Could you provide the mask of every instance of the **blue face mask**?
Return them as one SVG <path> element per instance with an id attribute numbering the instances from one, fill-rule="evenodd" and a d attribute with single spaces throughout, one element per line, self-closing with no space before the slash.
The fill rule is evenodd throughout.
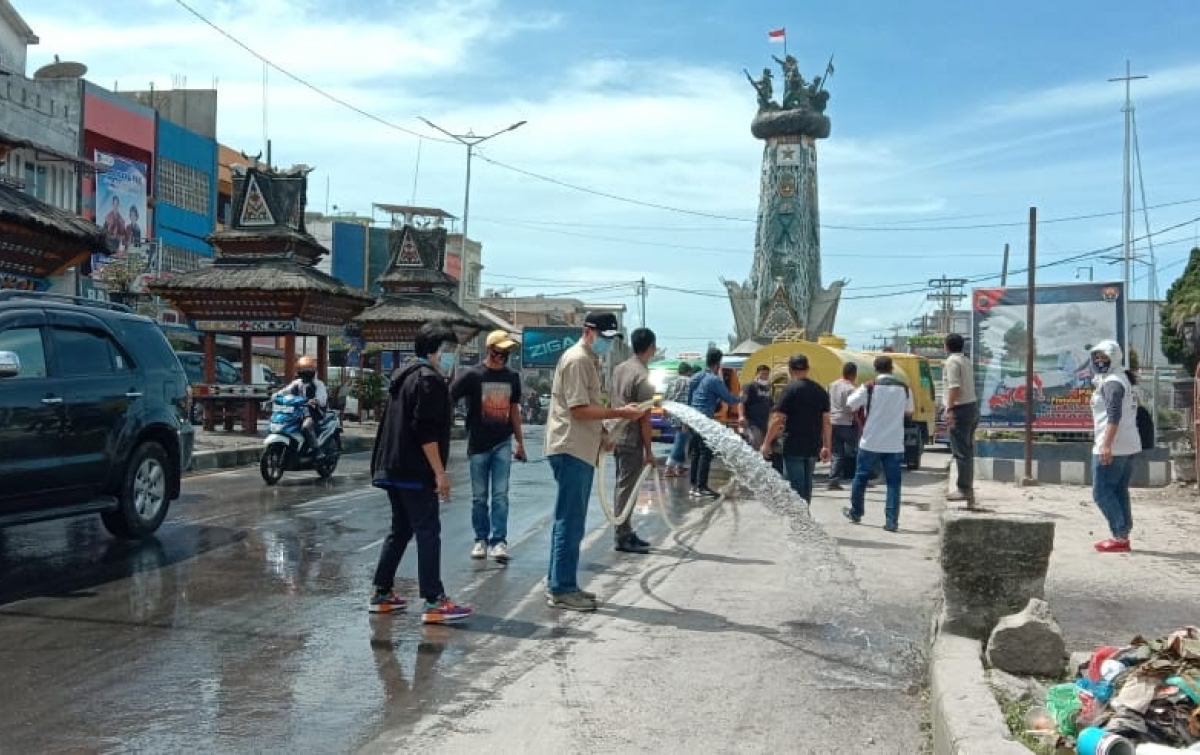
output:
<path id="1" fill-rule="evenodd" d="M 612 339 L 597 337 L 592 345 L 592 349 L 597 356 L 602 357 L 606 355 L 611 351 L 612 345 Z"/>
<path id="2" fill-rule="evenodd" d="M 453 351 L 440 351 L 438 357 L 437 365 L 440 372 L 445 375 L 450 375 L 454 370 L 457 359 L 457 353 Z"/>

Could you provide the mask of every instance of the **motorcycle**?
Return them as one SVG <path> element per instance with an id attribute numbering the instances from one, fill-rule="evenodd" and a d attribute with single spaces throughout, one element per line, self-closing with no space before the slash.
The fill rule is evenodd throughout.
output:
<path id="1" fill-rule="evenodd" d="M 309 445 L 303 430 L 303 422 L 309 415 L 306 398 L 302 396 L 283 395 L 274 397 L 272 413 L 260 463 L 260 472 L 267 485 L 275 485 L 286 471 L 315 470 L 321 478 L 328 478 L 334 473 L 340 457 L 342 428 L 338 414 L 333 410 L 325 410 L 323 419 L 315 429 L 319 448 L 325 453 L 318 460 L 316 450 Z"/>
<path id="2" fill-rule="evenodd" d="M 544 424 L 546 420 L 545 412 L 539 405 L 526 403 L 523 407 L 522 416 L 522 422 L 527 425 Z"/>

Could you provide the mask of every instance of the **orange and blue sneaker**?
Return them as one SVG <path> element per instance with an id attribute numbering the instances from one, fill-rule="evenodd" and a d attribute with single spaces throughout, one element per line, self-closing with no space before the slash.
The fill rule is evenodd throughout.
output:
<path id="1" fill-rule="evenodd" d="M 389 613 L 398 611 L 402 611 L 407 608 L 408 602 L 406 598 L 398 595 L 392 590 L 387 590 L 383 591 L 377 590 L 371 599 L 369 605 L 369 611 L 373 613 Z"/>
<path id="2" fill-rule="evenodd" d="M 470 607 L 457 604 L 444 595 L 433 601 L 425 601 L 422 616 L 423 623 L 430 624 L 443 624 L 456 623 L 467 619 L 474 610 Z"/>

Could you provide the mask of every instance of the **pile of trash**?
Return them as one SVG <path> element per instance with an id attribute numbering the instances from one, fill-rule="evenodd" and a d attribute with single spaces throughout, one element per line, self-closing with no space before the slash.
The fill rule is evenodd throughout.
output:
<path id="1" fill-rule="evenodd" d="M 1077 678 L 1072 682 L 1053 686 L 1048 690 L 1044 711 L 1039 711 L 1028 721 L 1031 732 L 1054 738 L 1058 746 L 1079 744 L 1082 753 L 1086 743 L 1103 738 L 1109 741 L 1127 740 L 1130 752 L 1134 743 L 1200 751 L 1200 628 L 1188 626 L 1152 642 L 1138 635 L 1125 647 L 1101 646 L 1076 670 Z"/>

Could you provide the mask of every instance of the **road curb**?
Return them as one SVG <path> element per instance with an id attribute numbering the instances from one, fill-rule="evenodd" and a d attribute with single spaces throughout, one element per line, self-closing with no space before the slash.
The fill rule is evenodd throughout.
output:
<path id="1" fill-rule="evenodd" d="M 258 464 L 262 449 L 260 441 L 255 444 L 194 453 L 188 471 L 193 472 L 201 472 L 236 468 Z M 372 437 L 353 435 L 342 435 L 342 450 L 344 454 L 360 453 L 369 450 L 374 442 Z"/>
<path id="2" fill-rule="evenodd" d="M 1032 751 L 1022 745 L 1012 737 L 996 699 L 986 681 L 982 660 L 982 646 L 979 641 L 942 633 L 934 640 L 931 656 L 931 693 L 933 748 L 935 755 L 1029 755 Z"/>

